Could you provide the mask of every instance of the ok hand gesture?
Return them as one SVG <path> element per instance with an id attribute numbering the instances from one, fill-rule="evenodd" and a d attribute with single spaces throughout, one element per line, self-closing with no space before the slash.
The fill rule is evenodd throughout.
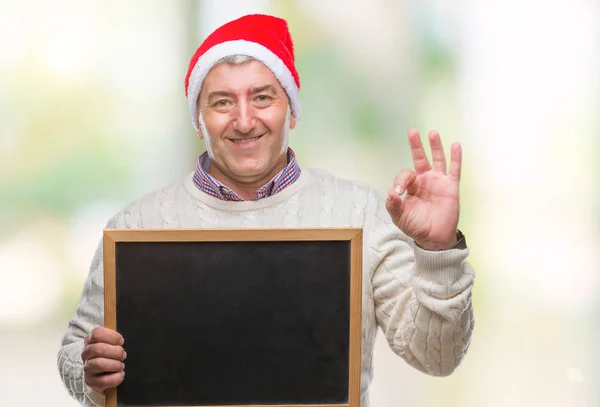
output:
<path id="1" fill-rule="evenodd" d="M 418 131 L 410 129 L 408 136 L 415 170 L 404 169 L 395 178 L 393 188 L 388 191 L 388 198 L 386 202 L 386 208 L 391 216 L 393 221 L 404 233 L 410 237 L 422 248 L 426 250 L 442 250 L 450 248 L 457 242 L 457 228 L 459 216 L 459 188 L 462 154 L 460 143 L 454 143 L 451 148 L 449 171 L 439 134 L 434 131 L 429 132 L 429 142 L 431 147 L 433 166 L 429 162 L 422 144 Z M 406 196 L 402 197 L 405 192 Z"/>

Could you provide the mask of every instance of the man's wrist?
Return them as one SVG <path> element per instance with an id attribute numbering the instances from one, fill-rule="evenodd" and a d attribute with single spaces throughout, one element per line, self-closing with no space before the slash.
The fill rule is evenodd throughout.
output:
<path id="1" fill-rule="evenodd" d="M 415 240 L 415 242 L 421 249 L 429 251 L 441 251 L 453 249 L 466 249 L 466 239 L 464 235 L 461 231 L 457 229 L 456 234 L 456 239 L 452 242 L 444 244 L 435 244 L 427 243 L 421 244 Z"/>

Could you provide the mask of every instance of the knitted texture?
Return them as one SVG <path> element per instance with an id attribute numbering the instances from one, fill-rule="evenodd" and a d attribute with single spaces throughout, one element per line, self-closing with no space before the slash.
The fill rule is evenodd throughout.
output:
<path id="1" fill-rule="evenodd" d="M 219 200 L 200 191 L 193 183 L 193 173 L 164 188 L 146 195 L 131 203 L 109 220 L 106 228 L 161 228 L 358 227 L 363 228 L 363 292 L 362 309 L 363 317 L 361 379 L 361 407 L 369 407 L 368 389 L 372 378 L 372 356 L 377 327 L 381 328 L 391 349 L 408 363 L 424 373 L 435 376 L 447 376 L 458 366 L 467 351 L 473 327 L 471 294 L 475 273 L 466 260 L 469 250 L 456 248 L 438 252 L 424 251 L 417 246 L 392 223 L 382 198 L 372 189 L 362 184 L 337 178 L 326 172 L 302 168 L 302 174 L 295 183 L 277 194 L 257 201 L 231 202 Z M 103 395 L 92 390 L 84 384 L 81 354 L 84 337 L 96 326 L 103 325 L 103 254 L 101 241 L 90 268 L 75 315 L 70 321 L 58 355 L 58 367 L 63 381 L 69 393 L 84 405 L 104 406 Z"/>

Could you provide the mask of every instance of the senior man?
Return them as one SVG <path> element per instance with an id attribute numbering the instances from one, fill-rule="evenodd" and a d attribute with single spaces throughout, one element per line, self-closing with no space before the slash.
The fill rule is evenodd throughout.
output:
<path id="1" fill-rule="evenodd" d="M 372 374 L 372 355 L 377 328 L 381 327 L 391 349 L 413 367 L 430 375 L 445 376 L 454 371 L 467 353 L 473 327 L 472 291 L 474 272 L 466 260 L 469 252 L 463 235 L 458 231 L 461 148 L 458 143 L 452 144 L 449 166 L 437 132 L 428 133 L 433 163 L 428 160 L 417 130 L 407 132 L 415 169 L 402 169 L 393 181 L 386 200 L 363 184 L 335 177 L 326 172 L 300 166 L 287 140 L 301 113 L 299 76 L 295 67 L 293 43 L 285 20 L 268 15 L 248 15 L 221 26 L 206 38 L 191 59 L 184 83 L 192 122 L 207 150 L 198 158 L 195 169 L 176 182 L 133 201 L 108 221 L 107 228 L 130 228 L 363 227 L 363 332 L 361 371 L 361 407 L 368 407 L 368 390 Z M 84 405 L 104 406 L 104 390 L 119 385 L 125 378 L 126 346 L 120 333 L 103 328 L 103 251 L 100 243 L 91 265 L 75 315 L 70 321 L 58 355 L 58 367 L 63 381 L 70 394 Z"/>

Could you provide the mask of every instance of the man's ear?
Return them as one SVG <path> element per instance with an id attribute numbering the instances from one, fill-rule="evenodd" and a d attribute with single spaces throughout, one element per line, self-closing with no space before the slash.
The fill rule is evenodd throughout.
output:
<path id="1" fill-rule="evenodd" d="M 196 101 L 196 113 L 195 115 L 197 124 L 198 134 L 199 139 L 204 139 L 204 135 L 202 133 L 202 126 L 200 126 L 201 114 L 201 100 L 202 88 L 201 88 L 198 94 Z"/>
<path id="2" fill-rule="evenodd" d="M 204 127 L 200 125 L 201 117 L 201 112 L 199 107 L 197 107 L 196 112 L 196 116 L 198 136 L 200 140 L 204 139 L 204 136 L 202 132 L 202 127 Z M 200 97 L 199 96 L 198 99 L 198 103 L 200 99 Z"/>
<path id="3" fill-rule="evenodd" d="M 296 119 L 292 113 L 292 115 L 290 121 L 290 129 L 294 129 L 296 125 Z"/>

